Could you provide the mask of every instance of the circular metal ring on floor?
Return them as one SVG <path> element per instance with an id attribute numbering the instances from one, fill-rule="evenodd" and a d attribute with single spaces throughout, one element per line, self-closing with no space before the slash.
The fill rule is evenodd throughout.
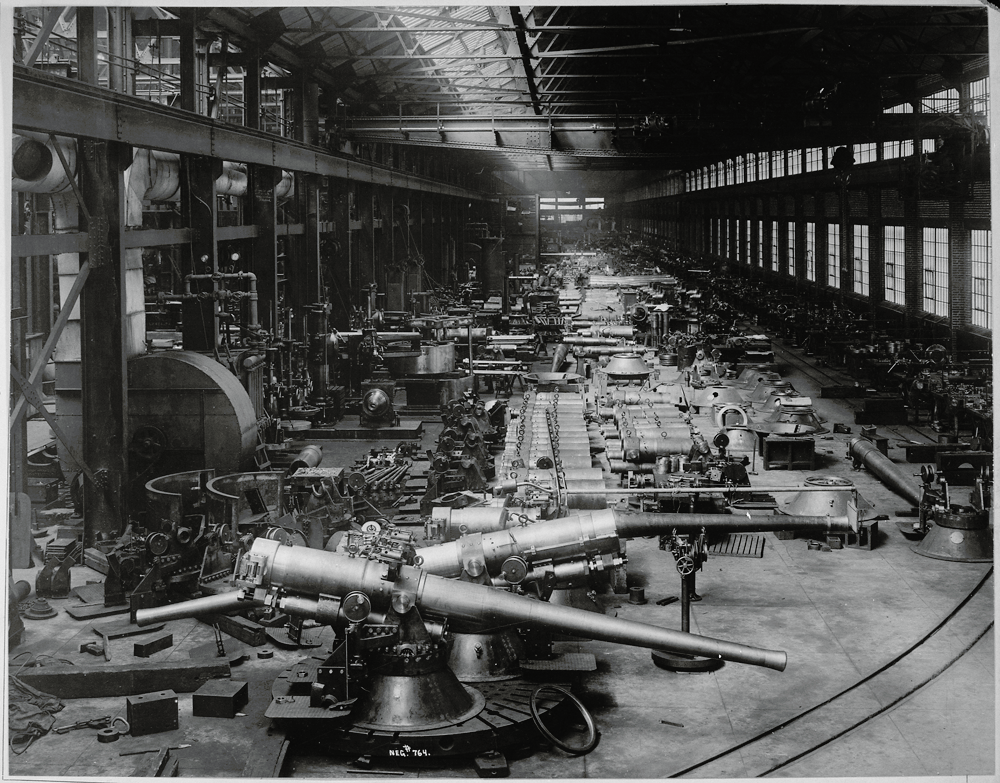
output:
<path id="1" fill-rule="evenodd" d="M 650 652 L 652 660 L 657 667 L 670 671 L 693 673 L 704 673 L 714 671 L 722 667 L 724 663 L 723 659 L 709 658 L 654 650 Z"/>
<path id="2" fill-rule="evenodd" d="M 98 730 L 97 737 L 98 742 L 103 743 L 110 743 L 118 740 L 122 733 L 117 729 L 108 727 Z"/>
<path id="3" fill-rule="evenodd" d="M 568 690 L 560 686 L 545 684 L 534 690 L 531 696 L 529 704 L 535 725 L 546 740 L 562 750 L 572 755 L 583 755 L 592 751 L 597 744 L 599 736 L 593 717 L 579 699 Z M 563 695 L 574 704 L 586 723 L 587 737 L 584 743 L 579 746 L 573 746 L 556 737 L 543 722 L 538 707 L 539 694 L 547 690 L 557 692 Z"/>

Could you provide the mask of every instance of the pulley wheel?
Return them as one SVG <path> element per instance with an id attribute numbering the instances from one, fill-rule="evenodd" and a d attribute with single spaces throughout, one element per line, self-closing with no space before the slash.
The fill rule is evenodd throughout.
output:
<path id="1" fill-rule="evenodd" d="M 167 443 L 166 437 L 162 431 L 153 425 L 145 425 L 139 427 L 132 436 L 130 447 L 130 451 L 140 459 L 149 462 L 154 462 L 162 455 Z"/>

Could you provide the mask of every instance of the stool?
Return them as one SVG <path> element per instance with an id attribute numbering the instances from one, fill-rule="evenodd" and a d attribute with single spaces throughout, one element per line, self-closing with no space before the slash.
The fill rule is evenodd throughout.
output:
<path id="1" fill-rule="evenodd" d="M 763 462 L 765 470 L 815 470 L 815 442 L 813 438 L 799 437 L 786 437 L 771 435 L 765 438 L 763 444 Z"/>

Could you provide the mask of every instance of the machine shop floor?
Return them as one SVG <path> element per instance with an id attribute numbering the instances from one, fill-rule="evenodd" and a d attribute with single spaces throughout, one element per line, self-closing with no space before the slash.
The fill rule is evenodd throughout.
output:
<path id="1" fill-rule="evenodd" d="M 533 753 L 508 757 L 512 778 L 663 778 L 691 768 L 686 776 L 707 778 L 780 777 L 994 776 L 996 771 L 996 658 L 993 628 L 993 587 L 968 619 L 954 623 L 912 655 L 908 667 L 894 667 L 830 706 L 823 720 L 804 721 L 796 734 L 770 746 L 751 745 L 704 767 L 701 762 L 786 721 L 879 670 L 918 641 L 948 615 L 991 570 L 991 565 L 947 562 L 918 556 L 896 528 L 894 512 L 908 505 L 865 471 L 854 472 L 845 456 L 850 435 L 832 434 L 817 436 L 815 471 L 764 471 L 758 463 L 750 480 L 756 485 L 792 486 L 815 474 L 849 478 L 889 521 L 881 525 L 875 549 L 815 550 L 802 538 L 786 540 L 764 533 L 763 557 L 711 556 L 696 580 L 702 600 L 692 605 L 691 629 L 694 633 L 788 652 L 788 665 L 784 673 L 730 663 L 710 674 L 677 674 L 655 668 L 647 651 L 600 642 L 564 642 L 564 648 L 596 654 L 599 670 L 580 679 L 577 692 L 594 717 L 602 737 L 593 752 L 576 758 L 542 745 Z M 188 744 L 174 753 L 182 777 L 239 777 L 251 751 L 262 741 L 271 680 L 306 653 L 275 648 L 272 660 L 251 658 L 233 669 L 233 678 L 250 682 L 250 701 L 243 716 L 232 719 L 193 717 L 190 694 L 180 694 L 180 727 L 174 731 L 99 745 L 91 729 L 43 736 L 21 755 L 8 754 L 7 774 L 14 776 L 116 777 L 131 775 L 140 756 L 120 756 L 126 750 Z M 679 601 L 662 607 L 656 601 L 681 594 L 672 558 L 653 539 L 627 542 L 629 585 L 643 588 L 647 604 L 635 605 L 606 589 L 596 597 L 608 614 L 680 629 Z M 9 671 L 15 674 L 31 653 L 93 664 L 94 657 L 77 652 L 80 643 L 97 637 L 62 611 L 52 620 L 26 621 L 25 641 L 11 652 Z M 854 429 L 852 400 L 820 398 L 819 385 L 839 381 L 779 340 L 774 342 L 782 376 L 811 398 L 827 426 L 841 422 Z M 350 761 L 293 748 L 283 771 L 293 777 L 351 778 Z M 186 660 L 191 648 L 212 640 L 212 628 L 192 620 L 169 622 L 175 644 L 149 660 Z M 59 725 L 106 714 L 125 715 L 125 698 L 68 700 L 56 719 Z M 904 465 L 903 442 L 935 442 L 938 436 L 925 426 L 878 427 L 889 440 L 891 458 Z M 356 457 L 390 444 L 359 441 L 324 442 L 323 466 L 349 465 Z M 469 760 L 419 768 L 377 766 L 368 773 L 403 771 L 407 777 L 476 777 Z M 112 661 L 132 660 L 132 638 L 111 642 Z M 420 450 L 432 449 L 441 425 L 426 422 Z M 101 578 L 95 571 L 73 568 L 73 585 Z M 34 582 L 34 571 L 14 571 L 14 578 Z M 827 743 L 799 758 L 799 748 Z M 547 359 L 535 368 L 549 370 Z"/>

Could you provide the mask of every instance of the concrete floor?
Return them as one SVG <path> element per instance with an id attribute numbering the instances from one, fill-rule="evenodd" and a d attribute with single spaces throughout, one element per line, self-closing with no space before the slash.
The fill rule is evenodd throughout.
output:
<path id="1" fill-rule="evenodd" d="M 692 605 L 691 629 L 694 633 L 788 652 L 788 665 L 784 673 L 731 663 L 710 674 L 676 674 L 655 668 L 647 651 L 600 642 L 563 643 L 563 649 L 594 653 L 599 671 L 582 677 L 576 691 L 590 710 L 602 735 L 595 751 L 577 758 L 545 746 L 509 757 L 512 778 L 665 778 L 781 723 L 870 674 L 905 650 L 946 616 L 991 569 L 991 564 L 954 563 L 917 556 L 891 520 L 882 524 L 876 549 L 809 550 L 805 539 L 783 540 L 765 533 L 763 558 L 711 557 L 696 580 L 702 601 Z M 755 745 L 690 774 L 701 778 L 738 778 L 760 775 L 822 738 L 842 736 L 772 773 L 782 777 L 956 776 L 989 779 L 996 775 L 996 652 L 992 627 L 973 644 L 994 617 L 992 582 L 984 596 L 913 660 L 864 685 L 816 719 L 770 745 Z M 277 649 L 272 660 L 251 659 L 232 670 L 234 678 L 250 681 L 251 698 L 243 716 L 231 720 L 193 717 L 190 694 L 180 694 L 180 728 L 171 732 L 98 745 L 91 730 L 43 736 L 21 756 L 8 755 L 6 773 L 15 776 L 117 777 L 131 774 L 138 757 L 118 755 L 129 749 L 191 744 L 175 753 L 183 777 L 237 777 L 267 722 L 263 717 L 274 677 L 304 654 Z M 606 590 L 597 598 L 610 615 L 680 629 L 680 604 L 657 606 L 656 600 L 681 593 L 672 558 L 651 539 L 628 541 L 629 585 L 643 587 L 648 603 L 636 606 Z M 850 435 L 826 434 L 816 439 L 817 464 L 814 472 L 757 470 L 751 481 L 757 485 L 792 486 L 815 474 L 849 477 L 879 513 L 889 514 L 908 505 L 866 472 L 854 472 L 845 456 Z M 97 637 L 62 611 L 53 620 L 29 622 L 24 643 L 12 651 L 9 671 L 14 674 L 30 653 L 92 663 L 94 659 L 77 651 L 80 641 Z M 854 429 L 852 401 L 820 398 L 819 384 L 838 382 L 816 372 L 815 364 L 776 340 L 780 370 L 798 391 L 811 397 L 828 426 L 841 421 Z M 358 777 L 343 759 L 292 748 L 284 774 L 299 777 Z M 150 660 L 185 659 L 190 648 L 211 639 L 211 629 L 194 621 L 170 622 L 176 644 Z M 68 700 L 57 725 L 103 714 L 125 714 L 124 698 Z M 878 427 L 889 438 L 891 458 L 903 463 L 905 441 L 934 442 L 938 436 L 926 427 Z M 344 465 L 383 442 L 325 442 L 323 466 Z M 467 760 L 404 771 L 410 777 L 475 777 L 475 770 Z M 132 639 L 112 642 L 114 660 L 130 660 Z M 83 567 L 73 569 L 74 585 L 102 577 Z M 431 448 L 439 427 L 427 425 L 421 449 Z M 848 728 L 877 710 L 882 713 L 852 731 Z M 14 578 L 34 581 L 34 571 L 14 572 Z M 941 663 L 969 649 L 940 674 Z"/>

